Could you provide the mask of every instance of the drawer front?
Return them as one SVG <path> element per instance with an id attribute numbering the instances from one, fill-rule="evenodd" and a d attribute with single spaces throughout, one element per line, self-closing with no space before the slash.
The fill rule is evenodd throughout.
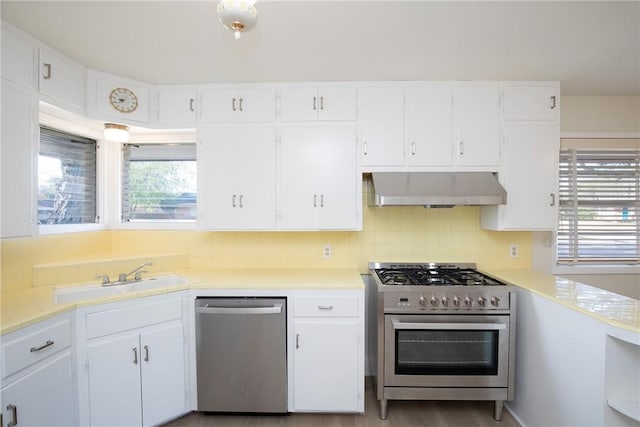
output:
<path id="1" fill-rule="evenodd" d="M 358 317 L 358 298 L 355 296 L 332 296 L 301 296 L 295 297 L 294 312 L 294 316 L 299 317 Z"/>
<path id="2" fill-rule="evenodd" d="M 89 339 L 133 329 L 136 329 L 164 322 L 182 318 L 182 303 L 180 299 L 172 299 L 170 300 L 132 306 L 88 314 L 86 319 L 87 335 Z"/>
<path id="3" fill-rule="evenodd" d="M 71 321 L 68 319 L 55 323 L 31 334 L 8 341 L 3 344 L 2 349 L 3 378 L 13 374 L 37 362 L 66 348 L 70 347 L 71 343 Z"/>

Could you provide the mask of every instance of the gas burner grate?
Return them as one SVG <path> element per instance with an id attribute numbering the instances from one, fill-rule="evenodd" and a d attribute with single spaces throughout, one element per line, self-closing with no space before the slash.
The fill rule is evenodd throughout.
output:
<path id="1" fill-rule="evenodd" d="M 393 268 L 381 268 L 374 270 L 383 285 L 396 286 L 496 286 L 504 284 L 485 275 L 473 269 L 463 268 L 448 265 L 440 267 L 428 266 L 429 267 L 415 266 L 403 267 L 394 265 Z"/>

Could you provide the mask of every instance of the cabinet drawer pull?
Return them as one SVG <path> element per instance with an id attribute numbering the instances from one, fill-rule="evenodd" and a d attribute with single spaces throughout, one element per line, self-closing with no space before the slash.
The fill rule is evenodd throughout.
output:
<path id="1" fill-rule="evenodd" d="M 413 141 L 411 143 L 411 155 L 415 155 L 416 153 L 416 143 L 417 142 Z"/>
<path id="2" fill-rule="evenodd" d="M 235 208 L 236 206 L 236 197 L 235 193 L 232 197 L 232 207 Z"/>
<path id="3" fill-rule="evenodd" d="M 318 309 L 321 310 L 331 310 L 335 307 L 332 305 L 318 305 Z"/>
<path id="4" fill-rule="evenodd" d="M 461 141 L 459 143 L 459 153 L 460 155 L 464 155 L 464 143 L 465 142 Z"/>
<path id="5" fill-rule="evenodd" d="M 239 98 L 239 111 L 241 111 L 242 113 L 243 109 L 243 98 L 241 98 L 243 97 Z"/>
<path id="6" fill-rule="evenodd" d="M 13 427 L 18 425 L 17 410 L 17 406 L 12 404 L 10 404 L 5 408 L 9 411 L 11 411 L 12 419 L 7 423 L 7 427 Z"/>
<path id="7" fill-rule="evenodd" d="M 365 140 L 363 143 L 363 154 L 366 156 L 368 154 L 367 149 L 367 143 Z"/>
<path id="8" fill-rule="evenodd" d="M 314 208 L 317 207 L 317 194 L 314 194 L 314 198 L 313 205 Z"/>
<path id="9" fill-rule="evenodd" d="M 236 108 L 236 98 L 234 98 L 236 97 L 232 98 L 232 111 L 237 111 Z"/>
<path id="10" fill-rule="evenodd" d="M 320 110 L 324 110 L 323 100 L 324 98 L 322 95 L 320 98 Z"/>
<path id="11" fill-rule="evenodd" d="M 194 98 L 190 98 L 189 108 L 191 112 L 192 112 L 196 111 L 194 109 Z"/>
<path id="12" fill-rule="evenodd" d="M 51 340 L 47 340 L 44 344 L 38 347 L 31 347 L 30 352 L 37 352 L 42 350 L 53 345 L 54 345 L 54 341 Z"/>
<path id="13" fill-rule="evenodd" d="M 144 348 L 145 352 L 144 361 L 147 362 L 149 361 L 149 350 L 148 345 L 145 345 Z"/>
<path id="14" fill-rule="evenodd" d="M 243 197 L 242 193 L 239 197 L 239 207 L 242 208 L 243 208 Z"/>
<path id="15" fill-rule="evenodd" d="M 46 72 L 43 77 L 43 79 L 51 79 L 52 75 L 52 68 L 50 63 L 45 63 L 43 64 L 46 70 Z"/>
<path id="16" fill-rule="evenodd" d="M 551 96 L 550 99 L 550 109 L 555 109 L 556 107 L 556 96 Z"/>
<path id="17" fill-rule="evenodd" d="M 299 350 L 300 345 L 299 347 L 299 334 L 296 334 L 295 346 L 297 350 L 298 348 Z"/>
<path id="18" fill-rule="evenodd" d="M 324 206 L 324 196 L 322 193 L 320 196 L 320 207 L 323 208 Z"/>
<path id="19" fill-rule="evenodd" d="M 556 202 L 555 198 L 555 194 L 553 193 L 551 193 L 550 196 L 550 206 L 555 206 Z"/>
<path id="20" fill-rule="evenodd" d="M 134 364 L 138 364 L 138 356 L 137 347 L 135 347 L 132 349 L 133 353 L 133 362 Z"/>
<path id="21" fill-rule="evenodd" d="M 314 95 L 313 100 L 313 110 L 317 110 L 316 101 L 317 103 L 317 99 Z"/>

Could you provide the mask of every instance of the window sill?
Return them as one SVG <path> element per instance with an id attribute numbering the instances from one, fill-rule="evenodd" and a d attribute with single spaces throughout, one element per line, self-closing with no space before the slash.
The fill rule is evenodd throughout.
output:
<path id="1" fill-rule="evenodd" d="M 182 221 L 135 221 L 117 224 L 113 229 L 126 230 L 196 230 L 196 220 L 184 220 Z"/>
<path id="2" fill-rule="evenodd" d="M 588 265 L 566 266 L 555 266 L 553 269 L 552 274 L 560 275 L 577 274 L 640 274 L 640 265 L 625 265 L 603 264 L 601 265 Z"/>
<path id="3" fill-rule="evenodd" d="M 58 224 L 54 225 L 38 225 L 38 235 L 48 235 L 70 233 L 74 233 L 105 230 L 108 228 L 103 224 Z"/>

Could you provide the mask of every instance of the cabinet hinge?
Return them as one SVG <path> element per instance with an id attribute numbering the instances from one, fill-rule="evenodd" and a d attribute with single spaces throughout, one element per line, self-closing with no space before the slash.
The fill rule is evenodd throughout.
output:
<path id="1" fill-rule="evenodd" d="M 85 364 L 85 368 L 88 373 L 90 371 L 90 367 L 89 362 L 86 362 Z"/>

